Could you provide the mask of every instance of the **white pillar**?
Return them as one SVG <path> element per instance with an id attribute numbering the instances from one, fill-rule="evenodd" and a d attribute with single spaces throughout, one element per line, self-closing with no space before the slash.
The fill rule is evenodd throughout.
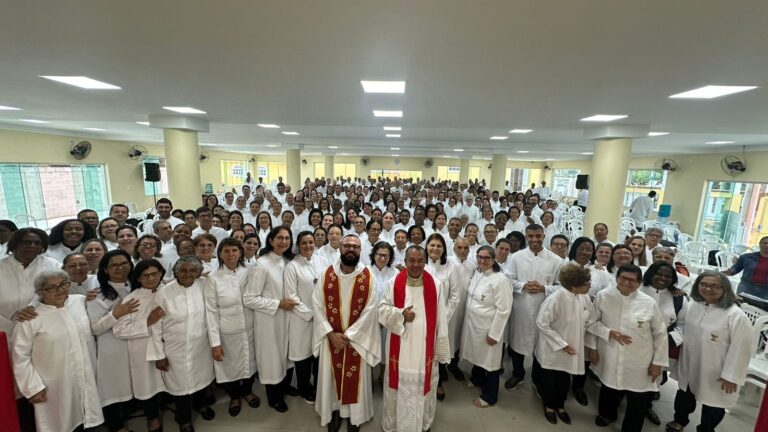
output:
<path id="1" fill-rule="evenodd" d="M 467 184 L 469 180 L 469 159 L 462 158 L 464 159 L 460 159 L 460 170 L 459 183 L 462 184 Z"/>
<path id="2" fill-rule="evenodd" d="M 301 157 L 299 149 L 286 149 L 286 181 L 291 187 L 291 189 L 294 193 L 303 187 L 303 183 L 301 179 Z"/>
<path id="3" fill-rule="evenodd" d="M 490 180 L 490 187 L 491 191 L 499 191 L 499 193 L 503 194 L 505 183 L 505 176 L 507 164 L 507 156 L 502 154 L 494 154 L 492 158 L 492 164 Z"/>
<path id="4" fill-rule="evenodd" d="M 334 175 L 333 176 L 334 170 L 334 156 L 332 155 L 325 155 L 324 158 L 324 175 L 327 181 L 333 179 Z"/>

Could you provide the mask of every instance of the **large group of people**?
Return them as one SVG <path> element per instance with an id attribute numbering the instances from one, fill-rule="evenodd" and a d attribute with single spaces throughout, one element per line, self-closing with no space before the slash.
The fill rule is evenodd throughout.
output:
<path id="1" fill-rule="evenodd" d="M 675 250 L 660 243 L 660 233 L 651 229 L 625 239 L 611 238 L 606 224 L 596 224 L 591 237 L 570 238 L 560 231 L 565 210 L 545 186 L 524 192 L 490 191 L 482 180 L 461 184 L 444 180 L 307 179 L 295 192 L 280 180 L 273 190 L 259 179 L 220 196 L 206 195 L 197 210 L 174 209 L 170 198 L 158 198 L 154 210 L 137 218 L 124 204 L 115 204 L 105 216 L 87 208 L 45 231 L 0 220 L 0 243 L 6 254 L 0 261 L 0 330 L 9 334 L 19 418 L 24 430 L 73 431 L 105 424 L 110 432 L 126 432 L 126 419 L 141 412 L 150 431 L 162 430 L 162 410 L 171 406 L 181 432 L 194 431 L 194 419 L 213 420 L 216 388 L 228 395 L 228 415 L 238 416 L 244 403 L 254 410 L 261 405 L 253 386 L 264 385 L 269 407 L 281 413 L 288 411 L 287 397 L 299 397 L 315 407 L 321 426 L 337 432 L 346 419 L 348 431 L 355 431 L 374 417 L 373 388 L 383 387 L 382 430 L 389 432 L 430 431 L 450 375 L 476 394 L 473 405 L 482 409 L 498 404 L 501 386 L 512 392 L 529 378 L 541 400 L 543 418 L 552 424 L 573 422 L 565 408 L 570 390 L 576 403 L 590 405 L 584 386 L 589 377 L 600 385 L 594 424 L 602 427 L 618 421 L 618 405 L 627 398 L 622 431 L 641 431 L 645 420 L 661 424 L 652 404 L 669 376 L 678 381 L 674 417 L 666 424 L 667 432 L 683 431 L 698 403 L 703 405 L 698 431 L 714 431 L 745 382 L 752 341 L 752 328 L 725 273 L 704 272 L 693 278 L 674 263 Z M 750 294 L 767 295 L 768 237 L 760 241 L 761 251 L 740 260 L 728 273 L 744 272 Z M 511 360 L 512 370 L 502 368 L 505 355 Z"/>

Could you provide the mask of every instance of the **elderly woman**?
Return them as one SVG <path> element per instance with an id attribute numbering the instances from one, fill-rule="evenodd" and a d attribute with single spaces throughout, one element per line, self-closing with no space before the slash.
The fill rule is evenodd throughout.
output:
<path id="1" fill-rule="evenodd" d="M 136 248 L 137 239 L 138 239 L 137 229 L 130 225 L 124 225 L 117 229 L 116 233 L 118 248 L 127 252 L 131 255 L 133 255 Z"/>
<path id="2" fill-rule="evenodd" d="M 211 234 L 206 233 L 199 235 L 193 240 L 195 249 L 195 254 L 201 261 L 203 265 L 203 276 L 206 276 L 213 271 L 216 266 L 214 259 L 214 254 L 217 243 L 216 237 Z"/>
<path id="3" fill-rule="evenodd" d="M 137 311 L 139 303 L 136 299 L 123 302 L 123 298 L 129 294 L 131 289 L 129 279 L 130 275 L 133 270 L 133 263 L 130 256 L 124 251 L 117 249 L 106 253 L 100 263 L 96 275 L 99 286 L 99 293 L 95 299 L 87 303 L 87 310 L 92 332 L 96 338 L 98 348 L 96 366 L 96 379 L 104 415 L 106 426 L 110 432 L 126 432 L 122 411 L 125 403 L 133 398 L 133 391 L 130 373 L 124 373 L 130 369 L 129 362 L 128 343 L 114 336 L 113 327 L 123 316 Z"/>
<path id="4" fill-rule="evenodd" d="M 607 268 L 610 262 L 612 257 L 613 247 L 612 243 L 604 242 L 596 245 L 595 252 L 595 259 L 594 263 L 597 268 Z"/>
<path id="5" fill-rule="evenodd" d="M 266 238 L 272 229 L 273 225 L 272 219 L 268 211 L 262 211 L 257 214 L 256 222 L 257 224 L 259 238 L 262 245 L 265 244 Z"/>
<path id="6" fill-rule="evenodd" d="M 61 270 L 40 272 L 34 279 L 34 290 L 41 300 L 37 309 L 38 315 L 35 319 L 19 323 L 13 332 L 13 368 L 17 386 L 22 394 L 34 405 L 36 429 L 40 432 L 54 432 L 71 431 L 85 427 L 95 427 L 103 422 L 95 375 L 95 363 L 96 349 L 86 310 L 85 297 L 80 295 L 69 295 L 69 276 Z"/>
<path id="7" fill-rule="evenodd" d="M 318 250 L 327 244 L 327 232 L 325 228 L 321 227 L 314 228 L 313 234 L 315 241 L 315 246 L 317 250 Z"/>
<path id="8" fill-rule="evenodd" d="M 499 377 L 501 373 L 502 347 L 500 343 L 508 319 L 512 309 L 512 288 L 495 260 L 495 251 L 491 246 L 485 245 L 479 248 L 476 255 L 478 269 L 469 284 L 461 345 L 461 358 L 467 360 L 473 365 L 471 378 L 464 384 L 468 387 L 481 386 L 481 395 L 473 401 L 473 405 L 479 408 L 484 408 L 495 404 L 498 399 Z"/>
<path id="9" fill-rule="evenodd" d="M 295 307 L 288 312 L 288 359 L 295 363 L 298 390 L 302 398 L 310 404 L 315 402 L 315 389 L 310 382 L 311 376 L 314 375 L 316 383 L 317 377 L 318 359 L 312 355 L 313 311 L 312 295 L 320 276 L 329 264 L 325 259 L 315 254 L 314 235 L 309 231 L 302 231 L 297 238 L 299 255 L 286 265 L 283 279 L 284 283 L 285 297 L 293 300 Z"/>
<path id="10" fill-rule="evenodd" d="M 118 248 L 117 237 L 117 230 L 120 226 L 118 221 L 115 218 L 108 217 L 101 220 L 98 226 L 97 233 L 98 231 L 98 236 L 107 246 L 108 250 L 113 250 Z"/>
<path id="11" fill-rule="evenodd" d="M 697 431 L 714 431 L 724 417 L 726 408 L 733 407 L 738 402 L 740 386 L 744 385 L 753 348 L 752 343 L 753 332 L 750 320 L 735 302 L 735 296 L 727 277 L 719 273 L 706 271 L 700 274 L 694 282 L 683 326 L 683 336 L 682 349 L 678 363 L 678 389 L 674 404 L 675 412 L 673 421 L 667 424 L 666 431 L 679 432 L 689 423 L 689 417 L 696 409 L 697 401 L 702 404 L 701 419 Z"/>
<path id="12" fill-rule="evenodd" d="M 768 300 L 768 236 L 763 236 L 759 242 L 759 252 L 747 253 L 741 255 L 733 266 L 723 272 L 727 276 L 742 273 L 741 280 L 737 289 L 737 293 L 744 293 Z"/>
<path id="13" fill-rule="evenodd" d="M 592 369 L 599 378 L 602 384 L 599 397 L 598 412 L 595 422 L 597 426 L 603 427 L 618 420 L 618 408 L 623 398 L 627 398 L 626 411 L 621 429 L 625 432 L 641 432 L 652 392 L 658 391 L 658 380 L 664 367 L 668 367 L 667 326 L 655 301 L 639 290 L 642 280 L 642 270 L 633 264 L 624 264 L 616 272 L 617 288 L 606 289 L 597 294 L 587 330 L 586 346 L 590 348 L 589 355 Z"/>
<path id="14" fill-rule="evenodd" d="M 244 397 L 249 406 L 256 409 L 261 402 L 253 392 L 256 371 L 254 330 L 253 323 L 253 311 L 243 306 L 242 296 L 247 280 L 248 270 L 244 263 L 243 246 L 235 239 L 224 239 L 219 243 L 217 253 L 219 267 L 211 273 L 204 283 L 204 294 L 206 309 L 206 318 L 216 381 L 224 386 L 230 398 L 228 413 L 233 417 L 238 415 L 241 409 L 241 401 Z M 254 233 L 253 238 L 259 239 Z"/>
<path id="15" fill-rule="evenodd" d="M 71 281 L 70 288 L 70 294 L 78 294 L 85 295 L 93 289 L 98 288 L 98 282 L 95 274 L 89 274 L 89 265 L 85 256 L 80 253 L 71 253 L 64 258 L 62 268 L 68 275 Z"/>
<path id="16" fill-rule="evenodd" d="M 65 256 L 73 252 L 79 252 L 84 241 L 95 237 L 94 230 L 90 225 L 79 219 L 68 219 L 61 222 L 52 228 L 49 238 L 49 246 L 46 255 L 57 260 L 57 261 L 62 262 Z"/>
<path id="17" fill-rule="evenodd" d="M 151 234 L 144 234 L 137 240 L 136 247 L 133 254 L 133 258 L 135 263 L 152 259 L 157 260 L 167 272 L 172 266 L 164 256 L 161 251 L 162 249 L 162 242 L 158 236 Z"/>
<path id="18" fill-rule="evenodd" d="M 590 288 L 590 269 L 576 264 L 568 264 L 561 268 L 558 278 L 563 288 L 556 291 L 545 299 L 540 309 L 536 322 L 538 333 L 535 350 L 534 368 L 540 368 L 537 388 L 542 397 L 545 417 L 550 424 L 557 424 L 558 416 L 563 423 L 570 424 L 571 420 L 564 406 L 568 391 L 571 377 L 585 376 L 586 353 L 584 345 L 585 328 L 589 323 L 588 319 L 593 305 L 588 295 Z"/>
<path id="19" fill-rule="evenodd" d="M 361 261 L 366 265 L 371 265 L 370 254 L 374 246 L 379 240 L 380 234 L 382 230 L 382 224 L 380 220 L 376 219 L 371 219 L 366 226 L 366 235 L 360 238 L 362 244 L 361 249 Z"/>
<path id="20" fill-rule="evenodd" d="M 150 328 L 150 338 L 146 352 L 146 361 L 160 371 L 168 393 L 174 397 L 176 407 L 175 420 L 182 432 L 195 431 L 190 420 L 193 407 L 206 420 L 212 420 L 216 413 L 207 405 L 205 390 L 214 379 L 213 361 L 206 323 L 206 309 L 201 276 L 203 265 L 198 257 L 181 257 L 173 267 L 174 281 L 166 285 L 155 295 L 154 302 L 157 306 L 149 316 L 147 323 Z"/>
<path id="21" fill-rule="evenodd" d="M 341 241 L 343 234 L 343 229 L 340 225 L 332 224 L 327 231 L 327 237 L 328 243 L 320 248 L 317 253 L 327 261 L 329 265 L 336 262 L 340 257 L 340 251 Z"/>
<path id="22" fill-rule="evenodd" d="M 99 263 L 103 257 L 108 251 L 106 244 L 101 239 L 94 238 L 84 242 L 82 248 L 82 253 L 85 257 L 89 265 L 89 274 L 96 274 L 99 266 Z"/>
<path id="23" fill-rule="evenodd" d="M 155 432 L 161 428 L 161 423 L 159 419 L 159 402 L 158 394 L 166 390 L 161 374 L 146 358 L 151 332 L 150 327 L 163 317 L 163 312 L 155 303 L 156 294 L 165 274 L 165 269 L 158 260 L 151 259 L 145 261 L 141 261 L 136 265 L 131 274 L 130 280 L 132 287 L 132 292 L 124 298 L 124 302 L 138 301 L 138 306 L 134 312 L 122 316 L 113 327 L 114 335 L 118 338 L 127 341 L 129 367 L 134 397 L 140 401 L 148 421 L 148 429 Z"/>
<path id="24" fill-rule="evenodd" d="M 285 412 L 288 408 L 284 400 L 285 394 L 298 395 L 298 391 L 290 387 L 293 369 L 288 370 L 288 315 L 297 303 L 285 294 L 283 275 L 287 264 L 293 259 L 291 231 L 284 227 L 277 227 L 270 232 L 266 244 L 260 253 L 260 264 L 251 269 L 243 298 L 244 305 L 254 311 L 254 327 L 256 344 L 260 346 L 270 346 L 269 350 L 261 349 L 256 351 L 256 360 L 260 381 L 265 385 L 269 406 L 279 412 Z"/>

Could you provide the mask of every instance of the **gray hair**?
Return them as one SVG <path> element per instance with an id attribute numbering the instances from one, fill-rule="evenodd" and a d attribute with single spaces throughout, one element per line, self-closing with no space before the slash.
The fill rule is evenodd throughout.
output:
<path id="1" fill-rule="evenodd" d="M 648 227 L 650 228 L 646 229 L 645 234 L 646 236 L 651 233 L 655 233 L 663 237 L 663 232 L 660 228 L 654 227 Z"/>
<path id="2" fill-rule="evenodd" d="M 64 280 L 68 283 L 72 282 L 69 276 L 64 270 L 48 270 L 40 273 L 36 276 L 33 283 L 35 292 L 38 293 L 43 290 L 48 281 L 54 278 L 60 278 Z"/>
<path id="3" fill-rule="evenodd" d="M 195 266 L 200 273 L 203 269 L 203 263 L 198 257 L 194 256 L 185 256 L 178 259 L 174 265 L 172 270 L 175 276 L 179 268 L 183 265 L 187 264 L 191 264 Z"/>
<path id="4" fill-rule="evenodd" d="M 157 231 L 161 225 L 166 224 L 172 225 L 171 224 L 168 220 L 162 219 L 157 219 L 159 220 L 154 221 L 152 225 L 154 231 Z"/>
<path id="5" fill-rule="evenodd" d="M 664 246 L 658 246 L 652 250 L 652 255 L 654 258 L 657 254 L 661 253 L 665 253 L 673 257 L 674 258 L 676 254 L 675 250 L 673 248 Z"/>
<path id="6" fill-rule="evenodd" d="M 705 301 L 699 290 L 699 284 L 704 277 L 718 277 L 723 290 L 723 295 L 719 302 L 715 306 L 725 309 L 729 308 L 736 303 L 736 298 L 731 285 L 730 281 L 727 276 L 719 272 L 710 270 L 702 272 L 696 279 L 693 284 L 691 292 L 691 297 L 694 301 L 701 302 Z"/>

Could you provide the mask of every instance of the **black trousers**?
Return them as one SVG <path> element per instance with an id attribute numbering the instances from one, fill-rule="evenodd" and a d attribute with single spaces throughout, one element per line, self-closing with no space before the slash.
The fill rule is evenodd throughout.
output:
<path id="1" fill-rule="evenodd" d="M 237 380 L 221 384 L 224 388 L 231 400 L 238 400 L 248 395 L 253 393 L 252 389 L 255 379 L 255 374 L 249 378 Z"/>
<path id="2" fill-rule="evenodd" d="M 203 409 L 207 404 L 207 387 L 189 395 L 176 396 L 172 397 L 176 406 L 175 420 L 178 425 L 182 425 L 191 424 L 192 410 L 199 411 Z"/>
<path id="3" fill-rule="evenodd" d="M 513 366 L 512 376 L 519 379 L 523 379 L 525 375 L 524 363 L 525 357 L 524 355 L 518 353 L 513 350 L 512 353 L 511 358 Z"/>
<path id="4" fill-rule="evenodd" d="M 555 409 L 563 409 L 565 400 L 566 400 L 571 380 L 571 375 L 566 372 L 555 370 L 542 368 L 539 374 L 539 382 L 537 385 L 545 407 Z"/>
<path id="5" fill-rule="evenodd" d="M 625 395 L 627 399 L 627 404 L 621 430 L 623 432 L 641 432 L 648 406 L 648 401 L 652 396 L 652 392 L 634 392 L 626 390 L 619 390 L 611 388 L 603 383 L 600 389 L 598 407 L 598 414 L 605 419 L 609 421 L 616 421 L 618 418 L 618 408 Z"/>
<path id="6" fill-rule="evenodd" d="M 16 400 L 17 408 L 17 412 L 19 420 L 20 428 L 22 432 L 36 432 L 36 426 L 34 409 L 34 405 L 29 402 L 27 398 L 22 397 Z"/>
<path id="7" fill-rule="evenodd" d="M 448 378 L 448 374 L 447 365 L 442 363 L 439 363 L 439 368 L 438 385 L 441 386 Z"/>
<path id="8" fill-rule="evenodd" d="M 284 402 L 285 396 L 292 380 L 293 374 L 293 368 L 287 370 L 285 378 L 281 382 L 277 384 L 265 384 L 265 388 L 269 406 L 273 406 L 280 402 Z"/>
<path id="9" fill-rule="evenodd" d="M 499 380 L 501 373 L 501 369 L 494 371 L 488 371 L 478 366 L 473 366 L 470 380 L 474 385 L 481 388 L 481 398 L 490 405 L 494 405 L 498 401 L 499 384 Z"/>
<path id="10" fill-rule="evenodd" d="M 297 381 L 297 385 L 299 392 L 302 397 L 311 396 L 315 396 L 315 388 L 318 377 L 318 358 L 311 356 L 303 360 L 295 362 L 295 366 Z M 312 379 L 313 375 L 315 385 L 312 384 Z"/>
<path id="11" fill-rule="evenodd" d="M 697 404 L 694 394 L 687 387 L 686 391 L 678 390 L 675 397 L 674 406 L 675 412 L 673 420 L 683 426 L 687 426 L 689 422 L 689 415 L 694 412 Z M 700 424 L 696 430 L 700 432 L 712 432 L 718 426 L 725 416 L 725 409 L 703 405 L 701 412 L 701 419 Z"/>
<path id="12" fill-rule="evenodd" d="M 590 370 L 590 362 L 586 361 L 585 364 L 585 373 L 581 375 L 572 375 L 571 388 L 575 390 L 579 389 L 583 390 L 585 386 L 587 376 Z"/>

